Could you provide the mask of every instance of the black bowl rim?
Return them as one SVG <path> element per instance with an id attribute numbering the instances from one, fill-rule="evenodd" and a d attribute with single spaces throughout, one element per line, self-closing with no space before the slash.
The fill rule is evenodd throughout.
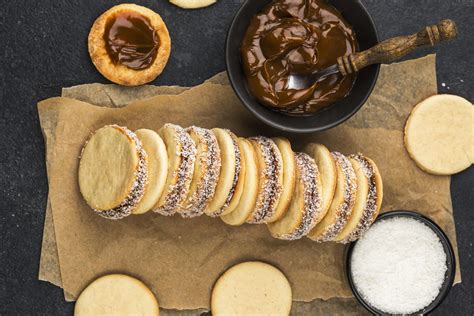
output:
<path id="1" fill-rule="evenodd" d="M 344 122 L 350 118 L 360 110 L 372 93 L 379 76 L 380 68 L 380 64 L 375 64 L 375 74 L 373 82 L 371 83 L 369 91 L 360 103 L 352 111 L 342 118 L 324 126 L 309 128 L 301 128 L 291 127 L 276 123 L 273 121 L 260 114 L 250 105 L 245 102 L 243 93 L 237 89 L 237 84 L 229 71 L 230 58 L 229 47 L 231 42 L 230 35 L 231 31 L 234 27 L 244 8 L 251 0 L 245 0 L 235 14 L 229 27 L 227 32 L 225 44 L 225 50 L 226 72 L 232 87 L 234 91 L 245 108 L 261 121 L 270 126 L 286 132 L 301 133 L 307 133 L 323 131 L 334 127 Z M 355 0 L 361 7 L 368 17 L 368 21 L 373 29 L 375 34 L 376 42 L 380 42 L 378 31 L 374 21 L 370 13 L 361 1 Z"/>
<path id="2" fill-rule="evenodd" d="M 447 249 L 446 254 L 448 265 L 447 275 L 440 292 L 433 302 L 422 310 L 410 315 L 423 315 L 428 314 L 435 310 L 447 297 L 452 287 L 456 271 L 456 262 L 453 248 L 449 239 L 443 230 L 431 219 L 415 211 L 397 210 L 383 213 L 377 218 L 375 222 L 394 217 L 407 217 L 416 219 L 428 225 L 436 234 L 443 245 L 443 249 Z M 366 302 L 358 291 L 353 281 L 351 272 L 350 261 L 352 253 L 357 241 L 354 241 L 347 246 L 345 254 L 345 273 L 352 292 L 361 305 L 372 314 L 376 315 L 380 315 L 379 311 L 373 308 L 370 304 Z M 445 284 L 449 284 L 451 286 L 445 286 Z"/>

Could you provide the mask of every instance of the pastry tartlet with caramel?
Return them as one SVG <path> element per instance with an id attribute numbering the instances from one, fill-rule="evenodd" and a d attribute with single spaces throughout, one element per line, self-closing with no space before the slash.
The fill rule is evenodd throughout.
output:
<path id="1" fill-rule="evenodd" d="M 166 26 L 159 14 L 147 8 L 133 4 L 122 4 L 113 7 L 102 14 L 94 23 L 88 36 L 88 48 L 92 61 L 100 73 L 112 82 L 122 85 L 131 86 L 141 85 L 152 81 L 163 71 L 169 58 L 171 47 L 171 40 Z"/>

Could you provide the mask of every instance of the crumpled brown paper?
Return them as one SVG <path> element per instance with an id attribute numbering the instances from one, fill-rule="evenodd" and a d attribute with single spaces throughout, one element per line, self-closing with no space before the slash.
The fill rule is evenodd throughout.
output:
<path id="1" fill-rule="evenodd" d="M 182 309 L 207 308 L 212 284 L 222 271 L 234 263 L 249 259 L 263 260 L 279 266 L 290 279 L 296 301 L 310 301 L 317 298 L 331 300 L 325 303 L 295 304 L 295 308 L 327 308 L 332 305 L 349 310 L 357 306 L 352 299 L 338 299 L 351 295 L 343 277 L 343 247 L 335 244 L 318 244 L 305 240 L 286 242 L 271 239 L 264 226 L 228 227 L 216 219 L 202 218 L 189 220 L 162 217 L 154 214 L 130 217 L 120 222 L 107 221 L 93 214 L 84 203 L 77 188 L 77 157 L 84 141 L 93 130 L 109 123 L 123 124 L 135 129 L 144 127 L 157 129 L 166 122 L 207 127 L 223 126 L 242 136 L 261 134 L 270 136 L 282 134 L 262 125 L 245 111 L 226 82 L 225 77 L 221 75 L 212 81 L 191 89 L 167 87 L 142 87 L 139 94 L 135 90 L 108 85 L 86 85 L 64 90 L 63 94 L 87 101 L 91 100 L 105 106 L 122 106 L 141 96 L 147 97 L 162 93 L 180 93 L 176 96 L 164 95 L 136 102 L 126 108 L 116 109 L 100 108 L 69 99 L 52 98 L 39 104 L 40 117 L 47 144 L 47 160 L 54 225 L 47 212 L 40 270 L 40 278 L 62 286 L 72 299 L 94 278 L 110 272 L 120 272 L 138 276 L 155 291 L 162 307 Z M 381 74 L 375 90 L 368 102 L 359 113 L 343 125 L 324 133 L 302 136 L 288 135 L 297 149 L 307 142 L 318 141 L 344 153 L 364 152 L 378 164 L 384 179 L 385 196 L 383 210 L 400 209 L 414 209 L 428 215 L 444 228 L 456 248 L 456 244 L 449 188 L 450 178 L 427 175 L 417 168 L 404 151 L 401 131 L 405 120 L 413 105 L 436 92 L 435 61 L 433 55 L 422 59 L 382 67 Z M 58 249 L 57 258 L 54 240 L 54 230 Z M 455 280 L 460 281 L 459 269 Z"/>

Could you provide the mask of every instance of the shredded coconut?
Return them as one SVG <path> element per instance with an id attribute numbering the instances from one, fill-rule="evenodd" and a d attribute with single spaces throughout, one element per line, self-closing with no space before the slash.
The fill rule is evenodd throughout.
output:
<path id="1" fill-rule="evenodd" d="M 446 254 L 440 240 L 433 230 L 423 223 L 413 218 L 395 217 L 376 222 L 355 245 L 351 259 L 352 278 L 357 289 L 365 300 L 372 306 L 383 312 L 393 314 L 408 314 L 419 312 L 435 300 L 444 282 L 447 269 L 446 262 Z"/>

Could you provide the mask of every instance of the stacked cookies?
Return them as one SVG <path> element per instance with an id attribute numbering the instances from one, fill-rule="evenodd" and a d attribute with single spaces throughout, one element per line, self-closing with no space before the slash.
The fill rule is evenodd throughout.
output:
<path id="1" fill-rule="evenodd" d="M 347 157 L 338 152 L 331 152 L 322 144 L 309 144 L 303 153 L 293 153 L 290 142 L 284 138 L 251 137 L 247 139 L 238 137 L 229 130 L 217 128 L 211 130 L 193 126 L 186 128 L 167 123 L 157 132 L 143 128 L 134 132 L 125 127 L 114 125 L 105 126 L 94 133 L 83 148 L 79 168 L 79 182 L 80 190 L 87 204 L 100 216 L 110 219 L 120 219 L 132 214 L 142 214 L 151 210 L 165 216 L 178 214 L 186 219 L 202 215 L 218 217 L 228 225 L 257 224 L 266 224 L 273 237 L 286 240 L 299 239 L 306 236 L 318 242 L 331 241 L 346 243 L 357 239 L 366 231 L 378 215 L 382 201 L 382 179 L 375 163 L 361 153 Z"/>

